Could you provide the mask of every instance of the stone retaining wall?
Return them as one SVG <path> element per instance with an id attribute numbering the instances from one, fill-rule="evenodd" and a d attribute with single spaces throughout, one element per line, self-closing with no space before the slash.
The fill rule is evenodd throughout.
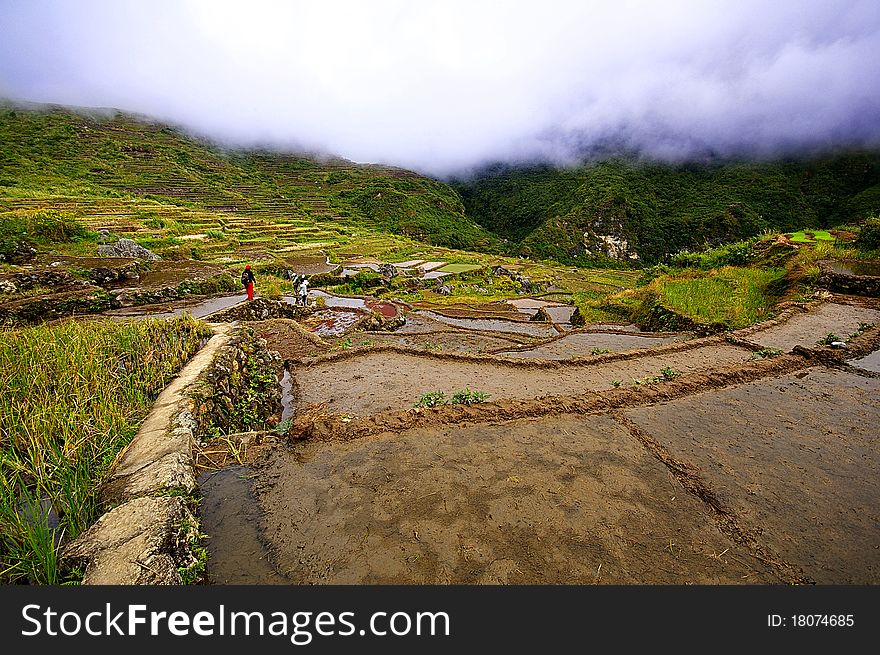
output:
<path id="1" fill-rule="evenodd" d="M 219 431 L 226 434 L 273 427 L 279 422 L 282 410 L 279 380 L 284 365 L 278 353 L 268 350 L 266 340 L 256 337 L 252 327 L 243 327 L 238 329 L 236 336 L 218 352 L 212 365 L 192 388 L 189 394 L 189 408 L 195 422 L 195 435 L 200 438 Z"/>
<path id="2" fill-rule="evenodd" d="M 213 427 L 236 427 L 244 421 L 255 427 L 263 427 L 281 412 L 279 378 L 281 363 L 278 354 L 267 350 L 265 341 L 255 337 L 251 329 L 216 324 L 215 334 L 160 395 L 132 442 L 117 456 L 108 479 L 100 491 L 100 502 L 109 509 L 94 525 L 65 547 L 62 556 L 65 566 L 84 569 L 83 584 L 179 584 L 197 579 L 204 571 L 203 550 L 199 543 L 199 523 L 192 496 L 197 487 L 193 456 L 193 444 Z M 267 399 L 259 404 L 251 403 L 254 392 Z"/>
<path id="3" fill-rule="evenodd" d="M 852 275 L 843 274 L 827 269 L 823 269 L 823 272 L 819 279 L 818 284 L 822 287 L 834 292 L 839 293 L 880 298 L 880 277 L 876 276 Z"/>

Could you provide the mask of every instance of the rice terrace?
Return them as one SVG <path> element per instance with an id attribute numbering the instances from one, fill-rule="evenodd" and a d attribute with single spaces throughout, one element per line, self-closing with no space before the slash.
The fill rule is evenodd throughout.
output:
<path id="1" fill-rule="evenodd" d="M 880 422 L 880 154 L 860 150 L 792 162 L 679 166 L 618 159 L 569 171 L 517 170 L 443 182 L 398 168 L 248 150 L 224 150 L 142 117 L 9 104 L 0 113 L 3 156 L 0 184 L 0 521 L 0 577 L 7 584 L 880 584 L 880 450 L 876 427 Z M 545 207 L 505 232 L 494 213 L 509 185 L 522 195 L 553 182 L 570 205 Z M 648 211 L 627 179 L 664 188 L 664 201 Z M 240 279 L 246 264 L 254 271 L 256 298 L 248 302 Z M 617 228 L 595 218 L 617 212 Z M 676 188 L 693 202 L 671 201 Z M 578 192 L 564 178 L 579 175 Z M 650 235 L 666 231 L 665 247 Z"/>

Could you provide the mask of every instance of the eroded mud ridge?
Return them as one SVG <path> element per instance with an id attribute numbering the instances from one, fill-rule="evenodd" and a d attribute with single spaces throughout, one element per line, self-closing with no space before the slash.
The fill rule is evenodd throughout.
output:
<path id="1" fill-rule="evenodd" d="M 259 534 L 244 545 L 261 564 L 243 572 L 240 559 L 226 552 L 208 562 L 211 579 L 240 582 L 456 584 L 606 584 L 880 583 L 880 503 L 875 492 L 880 466 L 876 426 L 880 421 L 880 377 L 870 368 L 880 344 L 880 306 L 874 301 L 836 299 L 808 309 L 794 307 L 775 321 L 725 336 L 661 335 L 591 328 L 548 337 L 467 330 L 423 315 L 411 330 L 382 335 L 355 335 L 350 349 L 302 348 L 292 336 L 288 353 L 278 324 L 265 333 L 288 361 L 292 423 L 287 444 L 259 457 L 246 477 L 260 514 Z M 421 394 L 440 389 L 448 395 L 465 387 L 491 394 L 487 403 L 414 408 Z M 847 340 L 843 349 L 818 344 L 830 332 Z M 220 477 L 205 502 L 225 493 Z M 223 548 L 225 534 L 218 529 L 211 547 Z"/>

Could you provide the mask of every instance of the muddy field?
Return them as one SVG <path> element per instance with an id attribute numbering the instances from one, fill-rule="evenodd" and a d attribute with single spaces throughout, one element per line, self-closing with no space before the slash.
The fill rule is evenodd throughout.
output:
<path id="1" fill-rule="evenodd" d="M 457 584 L 730 583 L 778 581 L 771 569 L 721 533 L 703 503 L 689 494 L 627 431 L 608 417 L 564 417 L 546 421 L 519 421 L 503 425 L 410 431 L 343 445 L 307 444 L 279 455 L 256 470 L 254 481 L 264 518 L 265 535 L 275 568 L 293 583 L 365 584 Z"/>
<path id="2" fill-rule="evenodd" d="M 550 367 L 504 364 L 494 362 L 439 358 L 419 353 L 376 352 L 299 368 L 294 372 L 298 391 L 297 404 L 301 412 L 312 404 L 325 404 L 330 413 L 366 415 L 411 407 L 423 393 L 441 390 L 448 395 L 465 388 L 490 393 L 492 400 L 533 398 L 551 395 L 573 395 L 588 390 L 612 389 L 616 380 L 631 386 L 634 379 L 657 376 L 663 368 L 671 367 L 682 374 L 747 361 L 751 356 L 750 350 L 712 340 L 708 344 L 688 349 L 686 354 L 676 351 L 623 360 L 586 362 Z"/>
<path id="3" fill-rule="evenodd" d="M 876 328 L 853 340 L 854 358 L 794 355 L 768 360 L 755 359 L 753 349 L 716 337 L 671 342 L 691 335 L 656 335 L 584 330 L 548 339 L 531 335 L 467 330 L 420 314 L 399 332 L 351 334 L 353 349 L 343 353 L 338 339 L 323 350 L 302 330 L 274 320 L 259 325 L 263 335 L 289 359 L 292 387 L 286 401 L 293 416 L 343 415 L 339 426 L 373 422 L 378 428 L 325 439 L 292 440 L 232 474 L 219 474 L 204 483 L 204 521 L 211 538 L 208 572 L 212 582 L 326 584 L 699 584 L 880 583 L 880 505 L 876 493 L 880 455 L 876 440 L 880 411 L 880 377 L 870 372 L 880 341 Z M 829 332 L 849 336 L 865 323 L 880 322 L 877 303 L 827 303 L 743 333 L 748 342 L 789 351 L 797 345 L 813 348 Z M 403 422 L 394 415 L 423 416 L 411 407 L 422 393 L 440 389 L 448 394 L 463 388 L 485 391 L 499 408 L 529 405 L 528 419 L 502 412 L 450 411 L 442 421 Z M 644 391 L 633 379 L 654 377 L 665 367 L 683 374 L 676 382 L 646 383 L 684 390 L 667 395 Z M 519 351 L 520 359 L 454 352 Z M 590 355 L 592 349 L 613 345 L 629 353 Z M 595 402 L 579 404 L 564 400 L 597 391 Z M 611 402 L 609 392 L 634 401 Z M 863 369 L 842 365 L 847 358 Z"/>
<path id="4" fill-rule="evenodd" d="M 815 346 L 817 342 L 831 332 L 844 339 L 859 329 L 860 324 L 880 324 L 880 310 L 874 307 L 835 303 L 825 303 L 809 312 L 797 314 L 783 324 L 752 333 L 749 339 L 764 346 L 788 351 L 797 345 Z"/>
<path id="5" fill-rule="evenodd" d="M 656 337 L 615 332 L 589 332 L 570 334 L 544 345 L 533 347 L 527 347 L 509 351 L 497 352 L 500 356 L 520 358 L 551 359 L 566 359 L 592 354 L 594 349 L 617 352 L 649 348 L 687 339 L 689 335 L 677 335 Z"/>
<path id="6" fill-rule="evenodd" d="M 877 439 L 880 422 L 880 380 L 822 368 L 705 394 L 658 406 L 632 410 L 626 414 L 640 428 L 655 438 L 674 458 L 692 463 L 725 506 L 730 507 L 741 520 L 745 529 L 756 532 L 767 545 L 820 584 L 880 584 L 880 502 L 876 491 L 880 474 L 880 443 Z"/>

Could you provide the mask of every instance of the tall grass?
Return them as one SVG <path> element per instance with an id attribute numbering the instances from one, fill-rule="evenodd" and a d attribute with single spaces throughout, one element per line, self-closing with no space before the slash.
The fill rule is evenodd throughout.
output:
<path id="1" fill-rule="evenodd" d="M 123 324 L 107 321 L 41 326 L 0 332 L 0 581 L 54 584 L 63 581 L 58 565 L 58 551 L 63 542 L 74 538 L 94 522 L 99 512 L 97 490 L 115 456 L 132 438 L 155 397 L 210 333 L 207 327 L 187 316 L 169 321 L 153 320 Z"/>
<path id="2" fill-rule="evenodd" d="M 699 275 L 658 279 L 650 286 L 656 286 L 663 306 L 700 324 L 723 324 L 732 328 L 740 328 L 768 318 L 775 303 L 781 295 L 785 269 L 769 268 L 745 268 L 723 267 L 707 275 Z"/>

